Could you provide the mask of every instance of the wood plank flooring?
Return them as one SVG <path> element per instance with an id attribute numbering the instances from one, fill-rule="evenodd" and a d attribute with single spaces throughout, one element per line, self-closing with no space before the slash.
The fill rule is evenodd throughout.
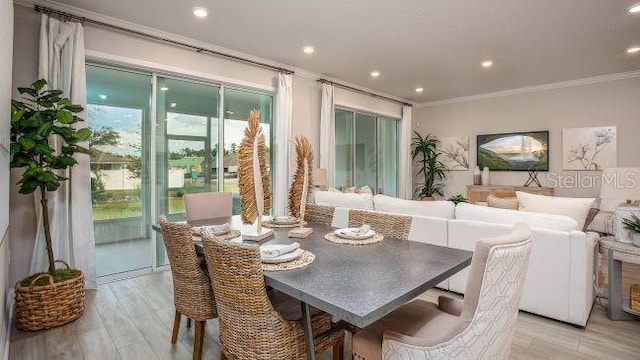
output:
<path id="1" fill-rule="evenodd" d="M 170 271 L 129 279 L 100 286 L 98 290 L 87 292 L 87 308 L 83 317 L 74 322 L 53 330 L 30 333 L 13 329 L 9 359 L 102 359 L 191 359 L 194 336 L 194 328 L 187 329 L 184 318 L 180 331 L 178 344 L 170 344 L 171 331 L 174 314 L 173 297 Z M 526 313 L 520 313 L 514 338 L 511 355 L 511 359 L 640 359 L 640 321 L 608 321 L 604 307 L 596 303 L 586 329 L 580 329 L 573 326 Z M 220 359 L 220 346 L 218 342 L 218 327 L 216 319 L 206 323 L 203 359 Z M 422 295 L 423 299 L 435 302 L 442 291 L 432 290 Z M 320 360 L 332 359 L 331 354 L 329 350 L 319 356 Z M 351 349 L 349 336 L 346 342 L 345 353 L 350 354 Z"/>

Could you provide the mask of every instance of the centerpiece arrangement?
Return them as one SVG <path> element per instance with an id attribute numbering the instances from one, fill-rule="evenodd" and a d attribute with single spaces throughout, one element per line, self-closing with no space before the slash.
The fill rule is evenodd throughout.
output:
<path id="1" fill-rule="evenodd" d="M 46 80 L 38 80 L 28 87 L 17 89 L 25 101 L 13 100 L 11 105 L 10 168 L 26 168 L 18 182 L 20 194 L 31 194 L 39 190 L 48 263 L 48 272 L 34 274 L 18 282 L 15 287 L 16 309 L 16 324 L 19 329 L 33 331 L 60 326 L 78 318 L 83 314 L 85 294 L 83 273 L 76 269 L 71 269 L 67 263 L 61 260 L 55 260 L 53 252 L 47 193 L 54 192 L 67 180 L 67 170 L 78 162 L 74 158 L 75 153 L 89 153 L 88 149 L 79 144 L 91 137 L 91 131 L 86 128 L 76 129 L 73 125 L 83 120 L 76 115 L 84 110 L 82 106 L 71 103 L 70 99 L 62 97 L 63 92 L 59 90 L 44 90 L 47 84 Z M 55 269 L 56 262 L 64 264 L 66 269 Z"/>
<path id="2" fill-rule="evenodd" d="M 260 124 L 260 115 L 258 110 L 251 110 L 239 151 L 238 183 L 241 200 L 241 217 L 244 224 L 253 224 L 257 220 L 256 231 L 243 234 L 243 240 L 259 241 L 273 235 L 273 230 L 266 228 L 262 228 L 262 216 L 269 214 L 271 207 L 271 187 L 267 169 L 265 135 Z"/>
<path id="3" fill-rule="evenodd" d="M 305 238 L 313 233 L 313 228 L 304 228 L 304 221 L 306 206 L 310 196 L 309 189 L 313 189 L 313 178 L 310 169 L 313 167 L 314 159 L 313 149 L 310 140 L 302 135 L 296 138 L 295 150 L 296 148 L 296 170 L 291 187 L 289 191 L 289 211 L 292 216 L 298 219 L 299 223 L 299 227 L 289 231 L 288 236 L 298 238 Z"/>

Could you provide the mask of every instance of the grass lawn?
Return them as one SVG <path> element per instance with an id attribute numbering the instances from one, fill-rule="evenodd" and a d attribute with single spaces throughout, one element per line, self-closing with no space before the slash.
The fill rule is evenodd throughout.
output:
<path id="1" fill-rule="evenodd" d="M 142 216 L 142 202 L 138 196 L 134 196 L 132 190 L 131 193 L 121 191 L 117 192 L 113 191 L 113 195 L 121 195 L 118 197 L 126 199 L 118 201 L 114 201 L 94 203 L 92 207 L 94 220 L 101 220 L 125 218 Z M 182 196 L 178 196 L 177 191 L 172 191 L 169 193 L 176 196 L 170 196 L 168 201 L 169 209 L 169 213 L 173 214 L 185 212 Z M 225 179 L 224 191 L 231 192 L 236 194 L 239 193 L 237 179 Z M 217 181 L 211 181 L 211 188 L 215 189 L 217 186 Z M 184 192 L 191 192 L 189 188 Z M 109 190 L 107 194 L 111 193 Z"/>

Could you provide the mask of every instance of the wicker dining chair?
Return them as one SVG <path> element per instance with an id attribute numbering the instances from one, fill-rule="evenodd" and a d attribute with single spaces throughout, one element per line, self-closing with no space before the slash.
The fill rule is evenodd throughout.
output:
<path id="1" fill-rule="evenodd" d="M 206 192 L 202 193 L 189 193 L 184 195 L 183 198 L 185 205 L 185 210 L 188 221 L 193 221 L 232 216 L 233 206 L 232 193 L 228 192 Z"/>
<path id="2" fill-rule="evenodd" d="M 360 210 L 349 210 L 349 227 L 359 227 L 365 224 L 369 225 L 374 232 L 381 234 L 386 237 L 390 237 L 408 241 L 412 220 L 411 216 L 400 215 Z"/>
<path id="3" fill-rule="evenodd" d="M 259 359 L 272 360 L 307 359 L 302 320 L 301 315 L 292 319 L 290 309 L 276 309 L 268 296 L 264 279 L 264 273 L 258 246 L 220 240 L 205 232 L 203 239 L 206 261 L 216 297 L 219 320 L 220 342 L 224 356 L 231 360 Z M 334 359 L 342 359 L 344 330 L 336 329 L 315 342 L 315 350 L 318 354 L 332 346 Z M 316 336 L 332 328 L 330 315 L 317 311 L 312 313 L 312 332 Z M 295 309 L 300 310 L 300 302 L 294 301 Z"/>
<path id="4" fill-rule="evenodd" d="M 204 336 L 204 329 L 206 321 L 217 317 L 216 303 L 210 280 L 201 267 L 196 253 L 192 238 L 192 230 L 189 225 L 169 222 L 163 215 L 159 220 L 172 273 L 174 289 L 175 316 L 171 343 L 176 344 L 182 315 L 195 321 L 195 331 L 193 355 L 194 360 L 201 359 Z"/>
<path id="5" fill-rule="evenodd" d="M 309 203 L 306 205 L 305 220 L 315 223 L 328 226 L 332 225 L 335 209 L 335 207 L 331 206 L 321 205 Z"/>

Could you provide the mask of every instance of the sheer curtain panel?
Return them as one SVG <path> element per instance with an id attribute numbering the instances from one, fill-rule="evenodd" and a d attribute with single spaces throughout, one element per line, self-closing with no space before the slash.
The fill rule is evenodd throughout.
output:
<path id="1" fill-rule="evenodd" d="M 399 186 L 398 197 L 405 199 L 413 199 L 413 181 L 411 151 L 412 111 L 412 106 L 404 105 L 402 113 L 402 118 L 400 126 L 399 160 Z"/>
<path id="2" fill-rule="evenodd" d="M 320 145 L 320 168 L 326 169 L 327 175 L 327 187 L 334 187 L 335 177 L 335 124 L 334 101 L 334 85 L 324 83 L 322 87 L 321 114 Z"/>
<path id="3" fill-rule="evenodd" d="M 49 193 L 49 210 L 54 254 L 57 258 L 69 261 L 71 266 L 81 270 L 85 276 L 87 288 L 96 288 L 94 240 L 92 214 L 89 155 L 77 153 L 75 157 L 78 162 L 66 175 L 70 178 L 55 192 Z M 43 14 L 41 20 L 39 55 L 39 77 L 47 80 L 50 89 L 60 89 L 75 104 L 79 104 L 86 108 L 86 91 L 84 30 L 82 24 L 73 22 L 63 22 Z M 46 271 L 47 264 L 42 216 L 39 205 L 40 197 L 34 192 L 37 224 L 38 229 L 30 267 L 31 273 Z M 59 150 L 61 145 L 54 136 L 52 146 Z M 86 127 L 85 121 L 77 123 L 77 128 Z M 86 111 L 77 115 L 86 120 Z"/>
<path id="4" fill-rule="evenodd" d="M 275 130 L 275 175 L 274 198 L 274 215 L 279 216 L 283 216 L 287 214 L 287 202 L 289 179 L 289 155 L 291 131 L 292 119 L 293 94 L 292 89 L 292 75 L 280 72 L 278 76 L 278 89 L 275 107 L 276 113 Z"/>

